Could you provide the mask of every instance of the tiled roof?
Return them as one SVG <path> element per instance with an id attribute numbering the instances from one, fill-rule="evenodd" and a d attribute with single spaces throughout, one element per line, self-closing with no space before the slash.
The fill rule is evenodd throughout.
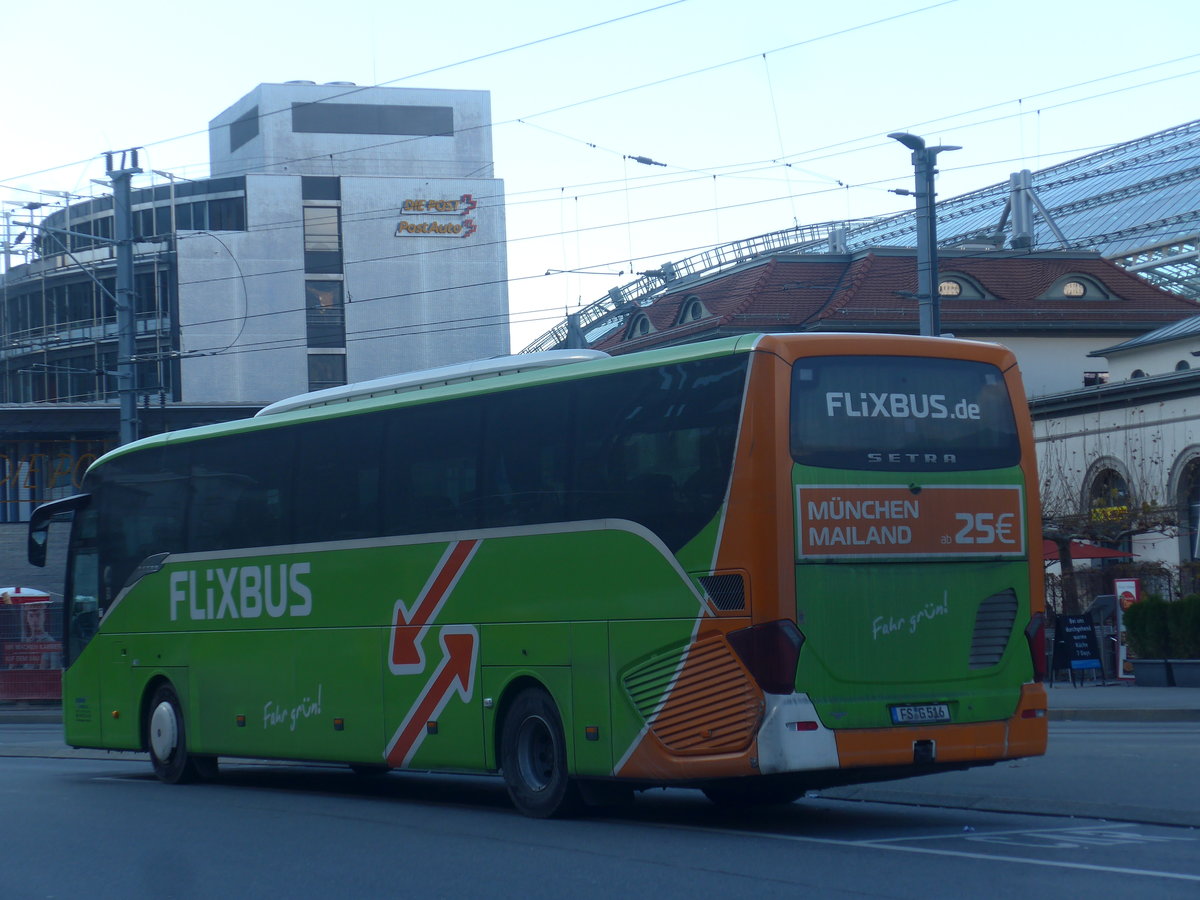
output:
<path id="1" fill-rule="evenodd" d="M 714 276 L 669 290 L 592 345 L 600 349 L 621 353 L 664 344 L 674 344 L 725 334 L 766 331 L 828 330 L 917 332 L 919 318 L 915 251 L 902 249 L 882 249 L 853 255 L 778 254 L 763 257 Z M 982 288 L 987 299 L 940 299 L 942 330 L 959 334 L 982 333 L 1114 333 L 1131 336 L 1197 315 L 1200 305 L 1153 286 L 1093 253 L 1036 254 L 959 252 L 939 255 L 939 278 L 958 273 Z M 1110 295 L 1108 299 L 1042 299 L 1068 275 L 1089 279 Z M 710 315 L 697 321 L 677 324 L 682 306 L 693 296 L 701 301 Z M 650 321 L 651 332 L 631 340 L 630 329 L 642 314 Z"/>
<path id="2" fill-rule="evenodd" d="M 1103 357 L 1111 354 L 1200 335 L 1200 314 L 1174 323 L 1113 346 L 1094 351 L 1088 356 Z"/>

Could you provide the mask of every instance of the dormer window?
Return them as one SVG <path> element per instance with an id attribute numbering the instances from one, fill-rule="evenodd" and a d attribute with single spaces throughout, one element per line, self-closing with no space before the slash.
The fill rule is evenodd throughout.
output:
<path id="1" fill-rule="evenodd" d="M 648 317 L 644 313 L 639 313 L 632 318 L 627 329 L 626 335 L 626 339 L 630 340 L 645 336 L 651 333 L 655 330 Z"/>
<path id="2" fill-rule="evenodd" d="M 973 279 L 960 273 L 942 273 L 939 278 L 937 291 L 940 298 L 950 300 L 975 300 L 994 299 Z"/>
<path id="3" fill-rule="evenodd" d="M 1078 275 L 1068 275 L 1057 280 L 1054 284 L 1040 299 L 1049 300 L 1112 300 L 1112 295 L 1095 280 L 1086 276 Z"/>
<path id="4" fill-rule="evenodd" d="M 677 320 L 677 324 L 682 325 L 701 320 L 711 315 L 700 298 L 694 295 L 689 295 L 684 300 L 680 308 L 680 312 Z"/>

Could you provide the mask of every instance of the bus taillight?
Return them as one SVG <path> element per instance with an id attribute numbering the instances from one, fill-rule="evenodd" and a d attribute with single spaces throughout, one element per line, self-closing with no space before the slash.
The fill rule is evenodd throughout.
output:
<path id="1" fill-rule="evenodd" d="M 799 653 L 805 637 L 791 620 L 777 620 L 732 632 L 726 636 L 729 643 L 764 692 L 774 694 L 791 694 L 794 690 Z"/>
<path id="2" fill-rule="evenodd" d="M 1047 672 L 1045 622 L 1045 613 L 1037 613 L 1031 619 L 1025 630 L 1025 634 L 1031 655 L 1035 682 L 1044 682 Z"/>

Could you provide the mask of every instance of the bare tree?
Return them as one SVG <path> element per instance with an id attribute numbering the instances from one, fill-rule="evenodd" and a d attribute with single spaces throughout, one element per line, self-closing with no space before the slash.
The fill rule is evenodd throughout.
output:
<path id="1" fill-rule="evenodd" d="M 1133 536 L 1154 533 L 1169 537 L 1177 534 L 1181 525 L 1186 523 L 1186 511 L 1166 498 L 1168 474 L 1162 452 L 1163 438 L 1161 427 L 1139 427 L 1137 410 L 1128 410 L 1126 416 L 1136 419 L 1119 429 L 1080 430 L 1069 436 L 1046 435 L 1039 445 L 1043 536 L 1056 544 L 1062 573 L 1063 613 L 1077 614 L 1083 610 L 1076 591 L 1071 541 L 1086 541 L 1117 548 Z"/>

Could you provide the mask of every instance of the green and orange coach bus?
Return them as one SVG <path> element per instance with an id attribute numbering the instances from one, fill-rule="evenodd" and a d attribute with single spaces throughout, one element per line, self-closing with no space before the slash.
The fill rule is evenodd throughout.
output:
<path id="1" fill-rule="evenodd" d="M 148 751 L 157 776 L 170 783 L 215 776 L 219 756 L 344 763 L 363 773 L 400 769 L 501 773 L 517 809 L 543 817 L 649 786 L 695 787 L 723 805 L 791 801 L 810 788 L 903 777 L 1044 753 L 1046 739 L 1042 573 L 1030 551 L 1041 547 L 1034 444 L 1014 355 L 996 344 L 894 335 L 780 334 L 743 336 L 617 357 L 593 351 L 559 351 L 453 366 L 312 393 L 274 404 L 252 419 L 155 436 L 116 449 L 92 464 L 80 494 L 40 506 L 30 522 L 30 560 L 44 561 L 49 522 L 70 516 L 63 699 L 65 738 L 71 746 Z"/>

